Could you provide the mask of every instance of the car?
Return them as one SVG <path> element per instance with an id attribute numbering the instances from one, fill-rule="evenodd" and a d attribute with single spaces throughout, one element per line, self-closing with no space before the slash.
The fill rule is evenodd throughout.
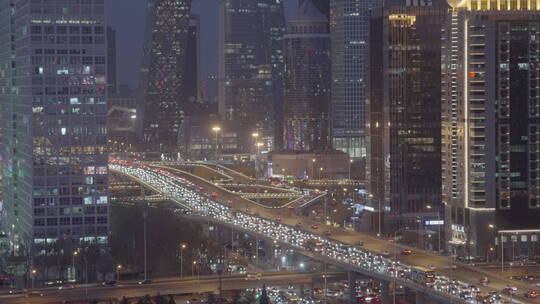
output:
<path id="1" fill-rule="evenodd" d="M 428 265 L 427 268 L 429 268 L 430 270 L 434 270 L 437 268 L 433 265 Z"/>
<path id="2" fill-rule="evenodd" d="M 318 229 L 320 227 L 318 225 L 314 224 L 310 226 L 312 227 L 310 228 L 314 229 Z"/>
<path id="3" fill-rule="evenodd" d="M 508 295 L 513 295 L 517 293 L 517 289 L 516 287 L 508 286 L 504 288 L 503 287 L 502 293 Z"/>
<path id="4" fill-rule="evenodd" d="M 484 277 L 480 279 L 479 282 L 480 285 L 485 287 L 486 285 L 487 287 L 489 283 L 489 279 L 486 277 Z"/>
<path id="5" fill-rule="evenodd" d="M 110 281 L 105 281 L 100 284 L 105 287 L 115 286 L 117 282 L 114 280 L 108 280 Z"/>
<path id="6" fill-rule="evenodd" d="M 382 251 L 381 254 L 382 255 L 387 257 L 390 256 L 391 252 L 390 254 L 390 251 L 384 250 L 386 251 Z"/>
<path id="7" fill-rule="evenodd" d="M 356 246 L 364 246 L 364 242 L 362 241 L 357 241 L 353 244 Z"/>
<path id="8" fill-rule="evenodd" d="M 22 294 L 26 292 L 26 289 L 18 288 L 14 289 L 9 290 L 9 294 Z"/>
<path id="9" fill-rule="evenodd" d="M 538 296 L 538 292 L 533 290 L 530 291 L 527 292 L 527 294 L 526 292 L 524 296 L 528 298 L 537 298 Z"/>
<path id="10" fill-rule="evenodd" d="M 277 222 L 280 222 L 284 219 L 280 216 L 278 216 L 276 219 Z"/>
<path id="11" fill-rule="evenodd" d="M 141 285 L 152 284 L 152 280 L 148 279 L 144 279 L 146 280 L 139 281 L 138 284 Z"/>
<path id="12" fill-rule="evenodd" d="M 332 235 L 331 231 L 325 231 L 324 234 L 326 236 L 331 236 Z"/>
<path id="13" fill-rule="evenodd" d="M 248 273 L 245 279 L 246 280 L 260 280 L 262 276 L 261 273 L 256 273 L 254 274 L 250 273 L 249 275 Z"/>
<path id="14" fill-rule="evenodd" d="M 58 287 L 59 290 L 61 290 L 74 289 L 75 287 L 75 285 L 73 284 L 65 284 L 63 285 Z"/>
<path id="15" fill-rule="evenodd" d="M 41 292 L 37 291 L 31 291 L 27 293 L 27 296 L 30 297 L 42 297 L 45 295 Z"/>
<path id="16" fill-rule="evenodd" d="M 295 224 L 295 228 L 296 227 L 298 228 L 302 226 L 302 222 L 299 222 Z"/>
<path id="17" fill-rule="evenodd" d="M 412 250 L 408 249 L 405 249 L 401 251 L 401 255 L 411 255 L 413 254 Z"/>

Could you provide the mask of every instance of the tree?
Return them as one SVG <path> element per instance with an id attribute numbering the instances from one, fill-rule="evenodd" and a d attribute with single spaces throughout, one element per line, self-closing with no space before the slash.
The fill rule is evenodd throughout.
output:
<path id="1" fill-rule="evenodd" d="M 176 303 L 172 295 L 169 295 L 169 300 L 167 304 L 176 304 Z"/>
<path id="2" fill-rule="evenodd" d="M 154 297 L 154 303 L 159 304 L 166 304 L 165 298 L 159 293 Z"/>

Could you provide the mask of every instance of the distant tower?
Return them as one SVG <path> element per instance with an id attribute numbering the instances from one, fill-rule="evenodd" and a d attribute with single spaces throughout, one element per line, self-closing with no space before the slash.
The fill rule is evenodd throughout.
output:
<path id="1" fill-rule="evenodd" d="M 367 91 L 370 10 L 378 0 L 325 0 L 330 2 L 330 30 L 332 42 L 332 95 L 330 109 L 330 124 L 332 144 L 333 148 L 347 153 L 354 158 L 365 158 L 367 153 L 366 134 L 366 121 L 367 115 L 366 111 Z"/>
<path id="2" fill-rule="evenodd" d="M 283 56 L 283 38 L 285 31 L 285 22 L 283 0 L 220 0 L 220 16 L 219 89 L 219 111 L 222 118 L 239 122 L 242 128 L 261 133 L 265 137 L 274 137 L 275 122 L 278 118 L 280 110 L 282 96 Z"/>
<path id="3" fill-rule="evenodd" d="M 187 52 L 188 31 L 189 27 L 191 0 L 148 0 L 145 40 L 141 78 L 141 88 L 142 94 L 138 112 L 140 133 L 147 150 L 158 151 L 176 151 L 178 146 L 177 142 L 179 129 L 183 114 L 185 75 L 185 63 Z"/>
<path id="4" fill-rule="evenodd" d="M 306 0 L 298 9 L 296 15 L 289 21 L 285 38 L 286 44 L 285 50 L 286 54 L 284 116 L 284 130 L 283 134 L 284 148 L 290 150 L 303 150 L 324 149 L 328 148 L 328 110 L 330 98 L 331 73 L 330 56 L 330 38 L 327 18 L 314 5 L 312 1 Z"/>
<path id="5" fill-rule="evenodd" d="M 299 6 L 305 5 L 303 4 L 306 2 L 311 1 L 314 6 L 323 14 L 328 17 L 330 13 L 330 4 L 331 0 L 299 0 Z"/>

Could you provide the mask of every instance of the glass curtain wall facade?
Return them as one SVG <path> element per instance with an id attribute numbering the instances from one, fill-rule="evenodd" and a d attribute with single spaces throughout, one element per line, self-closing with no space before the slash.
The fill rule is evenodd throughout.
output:
<path id="1" fill-rule="evenodd" d="M 440 65 L 441 51 L 440 36 L 448 8 L 445 1 L 431 3 L 427 6 L 392 5 L 377 9 L 372 15 L 370 53 L 371 58 L 370 93 L 370 108 L 371 120 L 369 126 L 371 138 L 369 169 L 370 190 L 375 202 L 381 201 L 389 204 L 391 224 L 398 226 L 409 224 L 416 225 L 417 217 L 439 217 L 437 213 L 441 211 L 441 169 L 440 118 L 441 74 Z"/>
<path id="2" fill-rule="evenodd" d="M 538 245 L 540 209 L 540 43 L 540 1 L 464 1 L 456 3 L 445 28 L 443 47 L 442 135 L 443 169 L 443 199 L 446 206 L 446 225 L 448 238 L 448 249 L 459 254 L 489 257 L 490 253 L 501 254 L 504 249 L 507 259 L 522 255 L 528 256 L 537 255 L 540 249 Z"/>
<path id="3" fill-rule="evenodd" d="M 332 41 L 332 96 L 330 109 L 331 131 L 332 144 L 334 148 L 349 154 L 353 158 L 365 158 L 367 153 L 365 128 L 366 124 L 366 109 L 368 69 L 368 53 L 370 10 L 375 0 L 366 1 L 362 0 L 330 0 L 330 29 Z"/>
<path id="4" fill-rule="evenodd" d="M 139 130 L 144 147 L 147 151 L 157 151 L 174 152 L 178 150 L 178 136 L 185 103 L 184 97 L 185 75 L 185 63 L 188 46 L 188 36 L 191 4 L 191 0 L 148 0 L 147 6 L 146 27 L 141 78 L 141 90 L 143 94 L 138 110 Z"/>
<path id="5" fill-rule="evenodd" d="M 220 0 L 220 14 L 219 91 L 219 111 L 223 119 L 238 122 L 241 128 L 259 133 L 272 144 L 275 134 L 276 128 L 276 122 L 281 120 L 283 92 L 283 37 L 285 33 L 285 21 L 283 1 L 279 0 Z M 251 138 L 246 138 L 244 144 L 244 150 L 249 151 L 253 150 Z"/>
<path id="6" fill-rule="evenodd" d="M 12 242 L 12 249 L 16 252 L 51 244 L 61 238 L 71 239 L 74 244 L 85 243 L 108 243 L 108 168 L 106 115 L 107 111 L 106 92 L 107 51 L 104 0 L 47 1 L 35 0 L 0 0 L 0 15 L 1 42 L 0 51 L 0 88 L 3 117 L 2 150 L 2 172 L 4 192 L 4 210 L 3 227 Z"/>
<path id="7" fill-rule="evenodd" d="M 327 18 L 309 1 L 305 1 L 298 9 L 295 17 L 288 22 L 288 32 L 285 38 L 286 44 L 285 92 L 284 109 L 284 129 L 283 138 L 286 150 L 323 150 L 328 148 L 328 117 L 330 97 L 331 76 L 330 37 Z"/>

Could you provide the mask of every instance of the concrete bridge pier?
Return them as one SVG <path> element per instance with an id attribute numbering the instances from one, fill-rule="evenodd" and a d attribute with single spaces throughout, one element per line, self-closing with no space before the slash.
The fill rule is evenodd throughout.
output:
<path id="1" fill-rule="evenodd" d="M 427 303 L 426 300 L 426 295 L 420 292 L 416 291 L 415 294 L 415 303 L 418 304 L 423 304 Z"/>
<path id="2" fill-rule="evenodd" d="M 381 295 L 383 303 L 393 303 L 392 298 L 391 292 L 389 286 L 390 288 L 390 282 L 388 281 L 381 281 Z"/>
<path id="3" fill-rule="evenodd" d="M 349 271 L 348 274 L 349 294 L 349 303 L 356 303 L 356 285 L 357 273 L 355 272 Z"/>

